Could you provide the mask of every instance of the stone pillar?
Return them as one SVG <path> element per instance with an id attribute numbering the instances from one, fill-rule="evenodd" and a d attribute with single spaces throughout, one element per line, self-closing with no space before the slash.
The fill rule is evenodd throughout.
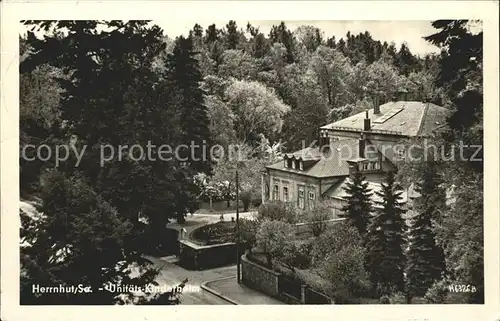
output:
<path id="1" fill-rule="evenodd" d="M 262 173 L 261 176 L 261 196 L 262 204 L 264 204 L 266 200 L 266 177 L 265 179 L 266 174 L 264 173 Z"/>
<path id="2" fill-rule="evenodd" d="M 301 302 L 302 304 L 306 304 L 306 289 L 307 285 L 303 284 L 302 286 L 301 284 Z"/>
<path id="3" fill-rule="evenodd" d="M 276 274 L 274 278 L 275 280 L 275 295 L 280 295 L 279 284 L 279 280 L 280 274 Z"/>

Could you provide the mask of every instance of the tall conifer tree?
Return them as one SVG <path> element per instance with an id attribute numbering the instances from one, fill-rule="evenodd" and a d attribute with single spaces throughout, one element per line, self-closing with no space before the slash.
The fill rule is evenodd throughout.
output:
<path id="1" fill-rule="evenodd" d="M 440 185 L 441 181 L 436 170 L 435 165 L 430 164 L 421 171 L 421 181 L 417 182 L 415 190 L 421 195 L 415 202 L 416 215 L 412 219 L 409 235 L 409 250 L 407 254 L 408 261 L 407 270 L 408 293 L 410 298 L 416 295 L 421 296 L 425 295 L 426 291 L 435 281 L 440 280 L 445 269 L 444 254 L 442 248 L 436 244 L 436 239 L 434 231 L 434 222 L 445 201 L 445 194 Z"/>
<path id="2" fill-rule="evenodd" d="M 199 69 L 198 62 L 195 57 L 196 53 L 193 49 L 193 43 L 191 38 L 185 38 L 181 36 L 177 39 L 173 52 L 168 59 L 168 78 L 174 91 L 175 103 L 179 115 L 180 135 L 180 143 L 190 147 L 179 150 L 179 159 L 182 170 L 174 174 L 175 180 L 180 186 L 176 191 L 173 203 L 178 222 L 184 222 L 185 213 L 194 210 L 193 197 L 189 196 L 197 194 L 196 187 L 192 178 L 199 173 L 212 174 L 212 164 L 209 153 L 211 142 L 209 127 L 209 120 L 206 106 L 204 105 L 203 92 L 200 86 L 202 79 L 202 75 Z"/>
<path id="3" fill-rule="evenodd" d="M 233 50 L 236 49 L 238 44 L 240 40 L 240 34 L 238 31 L 236 22 L 234 20 L 230 20 L 226 26 L 225 44 L 227 49 Z"/>
<path id="4" fill-rule="evenodd" d="M 187 163 L 189 167 L 197 173 L 202 172 L 207 174 L 211 173 L 211 162 L 207 159 L 210 142 L 209 120 L 206 106 L 204 105 L 203 92 L 200 86 L 202 79 L 202 75 L 199 69 L 198 62 L 195 57 L 196 53 L 193 49 L 192 38 L 185 38 L 181 36 L 176 40 L 176 44 L 172 54 L 168 60 L 170 81 L 175 88 L 182 135 L 182 143 L 191 146 L 196 146 L 192 155 L 189 150 L 184 149 L 182 157 L 188 158 Z M 203 146 L 207 149 L 203 152 Z"/>
<path id="5" fill-rule="evenodd" d="M 404 235 L 406 227 L 405 222 L 402 216 L 404 212 L 401 206 L 402 194 L 402 189 L 395 180 L 395 172 L 389 172 L 382 186 L 382 190 L 376 193 L 383 200 L 376 203 L 379 205 L 378 214 L 373 218 L 368 230 L 369 234 L 367 244 L 368 255 L 367 258 L 367 266 L 373 286 L 375 287 L 378 294 L 389 294 L 399 291 L 404 291 L 404 269 L 405 261 L 404 248 L 405 244 Z"/>
<path id="6" fill-rule="evenodd" d="M 360 171 L 357 171 L 352 174 L 345 190 L 348 195 L 346 198 L 347 204 L 342 209 L 344 212 L 343 216 L 345 216 L 358 231 L 360 236 L 364 239 L 366 238 L 366 234 L 371 215 L 372 207 L 370 198 L 372 194 L 368 187 L 368 182 L 364 181 L 365 178 Z"/>

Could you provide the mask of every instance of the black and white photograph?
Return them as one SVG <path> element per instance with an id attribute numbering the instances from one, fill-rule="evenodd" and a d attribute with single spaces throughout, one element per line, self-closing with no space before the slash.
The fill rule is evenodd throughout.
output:
<path id="1" fill-rule="evenodd" d="M 486 216 L 498 216 L 498 200 L 487 210 L 484 199 L 498 191 L 498 155 L 489 160 L 483 113 L 489 108 L 498 119 L 498 106 L 485 104 L 485 20 L 476 17 L 456 19 L 244 19 L 240 11 L 233 19 L 230 11 L 211 19 L 209 10 L 199 19 L 166 11 L 164 18 L 117 20 L 111 12 L 108 19 L 31 19 L 37 15 L 27 15 L 12 28 L 18 39 L 18 61 L 8 67 L 18 70 L 18 118 L 2 119 L 2 123 L 17 120 L 16 147 L 9 156 L 20 166 L 15 171 L 2 165 L 2 191 L 15 187 L 20 199 L 12 200 L 18 225 L 8 227 L 17 234 L 16 257 L 19 275 L 2 275 L 2 280 L 17 278 L 19 307 L 33 306 L 264 305 L 358 306 L 387 305 L 489 306 L 487 287 L 498 283 L 498 275 L 488 278 L 484 262 L 498 261 L 498 244 L 486 252 Z M 485 171 L 497 179 L 493 189 L 485 189 Z M 6 184 L 4 175 L 8 170 L 19 184 Z M 487 240 L 498 240 L 498 226 Z M 498 126 L 491 136 L 498 146 Z M 2 222 L 7 215 L 2 194 Z M 284 11 L 288 2 L 277 1 Z M 257 6 L 266 11 L 264 1 Z"/>

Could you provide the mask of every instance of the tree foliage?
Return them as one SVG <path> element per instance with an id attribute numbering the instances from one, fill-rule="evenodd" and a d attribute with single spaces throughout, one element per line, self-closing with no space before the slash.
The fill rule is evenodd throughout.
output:
<path id="1" fill-rule="evenodd" d="M 450 207 L 439 217 L 436 232 L 437 241 L 444 249 L 447 267 L 452 279 L 467 282 L 475 287 L 478 291 L 467 293 L 469 303 L 484 303 L 484 249 L 483 206 L 484 202 L 483 187 L 483 149 L 472 159 L 472 153 L 476 153 L 476 149 L 452 149 L 461 145 L 483 146 L 483 34 L 480 22 L 464 20 L 438 20 L 431 23 L 438 31 L 425 39 L 442 48 L 442 52 L 439 62 L 439 74 L 435 84 L 444 88 L 444 95 L 449 103 L 452 111 L 442 138 L 448 155 L 454 156 L 453 161 L 446 163 L 443 169 L 444 185 L 449 195 L 448 200 Z"/>
<path id="2" fill-rule="evenodd" d="M 364 266 L 366 251 L 362 244 L 361 238 L 354 227 L 344 222 L 341 222 L 336 224 L 313 241 L 311 253 L 313 270 L 324 279 L 328 281 L 323 290 L 338 303 L 348 303 L 354 298 L 365 294 L 369 286 L 369 282 L 368 275 Z"/>
<path id="3" fill-rule="evenodd" d="M 295 245 L 294 241 L 295 237 L 294 229 L 292 225 L 282 221 L 272 220 L 264 220 L 259 229 L 256 235 L 256 246 L 266 254 L 268 266 L 272 266 L 272 259 L 278 260 L 285 264 L 292 259 L 295 252 Z"/>
<path id="4" fill-rule="evenodd" d="M 404 277 L 405 261 L 405 257 L 404 253 L 406 225 L 402 216 L 405 212 L 402 208 L 401 199 L 402 189 L 395 180 L 395 176 L 393 172 L 389 172 L 382 186 L 382 190 L 375 193 L 383 200 L 377 202 L 379 207 L 376 216 L 372 218 L 372 221 L 368 228 L 368 240 L 366 244 L 368 252 L 366 263 L 372 284 L 380 295 L 394 293 L 398 291 L 404 291 L 405 287 Z"/>
<path id="5" fill-rule="evenodd" d="M 90 244 L 98 248 L 110 247 L 110 255 L 101 262 L 110 268 L 117 259 L 138 260 L 136 236 L 150 228 L 157 236 L 172 218 L 184 222 L 185 213 L 194 211 L 196 198 L 202 194 L 231 201 L 237 189 L 246 207 L 260 198 L 261 171 L 265 165 L 279 161 L 282 149 L 294 150 L 314 142 L 321 126 L 372 107 L 374 94 L 380 95 L 382 103 L 389 101 L 397 90 L 404 87 L 410 91 L 410 99 L 425 100 L 444 105 L 452 111 L 442 135 L 432 139 L 445 146 L 447 154 L 458 153 L 458 145 L 483 145 L 482 32 L 475 32 L 467 20 L 437 20 L 432 25 L 439 31 L 425 38 L 442 49 L 441 54 L 421 57 L 412 53 L 409 46 L 377 41 L 368 31 L 325 39 L 321 30 L 307 24 L 293 31 L 283 22 L 272 27 L 268 36 L 249 23 L 243 31 L 233 20 L 224 25 L 194 26 L 187 37 L 171 38 L 149 21 L 27 21 L 34 29 L 20 40 L 20 150 L 28 144 L 72 144 L 78 148 L 87 147 L 79 165 L 72 154 L 49 179 L 43 174 L 56 165 L 53 157 L 46 162 L 20 160 L 22 193 L 44 193 L 44 205 L 56 217 L 72 214 L 73 231 L 51 232 L 62 223 L 48 219 L 42 222 L 32 248 L 42 251 L 23 256 L 23 267 L 32 268 L 28 278 L 67 282 L 86 277 L 80 269 L 72 278 L 64 265 L 47 262 L 51 237 L 57 238 L 57 250 L 80 247 L 85 255 L 91 255 Z M 432 200 L 418 205 L 419 212 L 433 214 L 417 216 L 414 224 L 424 231 L 417 236 L 427 240 L 414 249 L 409 268 L 419 272 L 409 278 L 419 294 L 437 277 L 425 269 L 417 257 L 423 257 L 433 239 L 443 249 L 450 277 L 474 284 L 479 290 L 469 298 L 470 302 L 483 302 L 483 236 L 482 183 L 483 161 L 454 161 L 438 169 L 438 174 L 446 178 L 441 187 L 453 199 L 446 210 L 437 211 Z M 371 225 L 367 264 L 374 285 L 401 291 L 402 257 L 402 226 L 397 202 L 399 189 L 389 181 L 384 185 L 382 209 Z M 140 159 L 129 150 L 100 166 L 100 146 L 137 145 L 147 146 L 148 142 L 157 146 L 167 143 L 173 146 L 181 144 L 239 146 L 245 157 L 212 161 Z M 341 262 L 363 277 L 358 265 L 362 252 L 357 246 L 337 249 L 337 253 L 322 253 L 317 246 L 314 262 L 329 262 L 322 268 L 330 280 L 337 279 Z M 353 198 L 346 211 L 358 214 L 355 226 L 363 237 L 367 224 L 368 203 L 362 200 L 368 196 L 360 184 L 357 189 L 350 185 Z M 259 208 L 259 215 L 274 221 L 294 223 L 303 218 L 290 206 L 270 202 Z M 411 169 L 411 178 L 422 177 L 426 164 Z M 84 210 L 79 212 L 57 203 L 70 200 Z M 294 247 L 283 247 L 291 251 L 276 254 L 285 263 L 292 255 Z M 95 261 L 88 276 L 99 284 Z M 338 231 L 335 241 L 342 243 L 351 238 Z M 88 241 L 88 230 L 96 231 L 97 240 Z M 356 287 L 343 282 L 338 288 L 350 291 Z M 72 186 L 83 190 L 80 196 L 67 190 Z M 67 195 L 67 200 L 58 200 L 50 194 Z M 320 238 L 330 233 L 319 226 Z M 106 221 L 102 225 L 95 215 L 103 215 Z M 79 260 L 76 250 L 68 262 Z M 147 217 L 148 227 L 141 223 L 139 217 Z M 235 181 L 236 168 L 240 175 L 239 187 Z M 43 30 L 44 37 L 35 36 L 36 29 Z M 465 150 L 465 156 L 469 158 L 476 150 Z M 119 255 L 118 246 L 130 252 Z M 196 184 L 196 177 L 203 177 L 203 184 Z M 201 148 L 194 156 L 200 159 Z M 426 192 L 436 198 L 439 193 Z"/>
<path id="6" fill-rule="evenodd" d="M 368 187 L 368 183 L 363 175 L 360 171 L 356 171 L 351 176 L 345 190 L 348 195 L 346 198 L 347 204 L 342 208 L 343 214 L 347 219 L 357 230 L 360 235 L 365 239 L 367 232 L 367 228 L 370 222 L 370 219 L 372 215 L 372 202 L 371 197 L 372 193 Z"/>
<path id="7" fill-rule="evenodd" d="M 281 131 L 283 116 L 289 109 L 276 94 L 272 89 L 267 88 L 260 83 L 252 81 L 244 81 L 234 80 L 227 88 L 225 94 L 228 104 L 237 116 L 235 127 L 238 138 L 243 141 L 255 141 L 258 137 L 260 133 L 267 137 L 272 137 Z"/>
<path id="8" fill-rule="evenodd" d="M 421 180 L 416 183 L 415 191 L 421 195 L 415 202 L 414 209 L 416 213 L 411 222 L 409 234 L 409 247 L 407 255 L 408 259 L 407 268 L 408 289 L 409 297 L 416 296 L 424 296 L 429 288 L 437 281 L 442 279 L 445 270 L 445 266 L 443 249 L 437 244 L 435 233 L 436 221 L 445 209 L 445 202 L 446 196 L 442 186 L 442 182 L 437 171 L 436 165 L 429 163 L 422 173 Z"/>
<path id="9" fill-rule="evenodd" d="M 292 224 L 297 223 L 301 217 L 301 213 L 297 207 L 290 203 L 278 201 L 268 201 L 260 206 L 258 212 L 258 217 L 263 220 L 267 219 L 273 221 L 281 221 Z"/>
<path id="10" fill-rule="evenodd" d="M 308 210 L 302 215 L 306 216 L 312 233 L 315 237 L 319 236 L 327 230 L 328 226 L 327 220 L 332 219 L 333 215 L 332 209 L 324 202 L 320 202 L 314 206 L 314 208 Z"/>
<path id="11" fill-rule="evenodd" d="M 142 285 L 153 284 L 156 271 L 130 247 L 132 225 L 121 217 L 113 207 L 96 194 L 82 177 L 69 177 L 57 170 L 46 175 L 42 192 L 41 217 L 37 220 L 23 215 L 23 229 L 20 237 L 29 245 L 21 251 L 21 260 L 23 269 L 21 287 L 21 301 L 25 304 L 113 304 L 119 300 L 116 293 L 100 289 L 112 284 L 135 284 Z M 91 292 L 62 294 L 57 296 L 39 295 L 32 291 L 31 284 L 38 284 L 46 286 L 74 286 L 82 284 L 91 288 Z M 138 275 L 134 276 L 131 269 L 143 269 Z M 96 222 L 100 224 L 96 229 Z"/>

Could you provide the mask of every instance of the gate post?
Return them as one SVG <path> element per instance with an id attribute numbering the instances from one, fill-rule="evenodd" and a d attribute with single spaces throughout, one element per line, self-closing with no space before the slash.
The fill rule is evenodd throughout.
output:
<path id="1" fill-rule="evenodd" d="M 307 285 L 306 284 L 302 284 L 304 285 L 301 285 L 301 302 L 302 304 L 306 304 L 306 289 Z"/>

